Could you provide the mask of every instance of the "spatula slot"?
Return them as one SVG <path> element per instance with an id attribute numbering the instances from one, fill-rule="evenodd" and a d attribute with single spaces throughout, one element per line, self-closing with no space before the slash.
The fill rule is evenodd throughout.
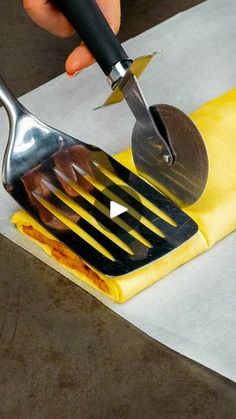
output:
<path id="1" fill-rule="evenodd" d="M 126 252 L 118 246 L 111 240 L 100 232 L 90 224 L 84 218 L 80 216 L 78 222 L 76 223 L 70 219 L 66 213 L 66 207 L 65 205 L 64 212 L 59 199 L 60 198 L 54 197 L 54 201 L 55 205 L 40 196 L 35 192 L 33 192 L 34 197 L 38 200 L 39 203 L 57 218 L 70 230 L 75 233 L 77 238 L 83 238 L 92 247 L 102 254 L 104 256 L 112 261 L 123 259 L 128 253 Z M 61 206 L 62 210 L 58 210 L 59 206 Z M 112 254 L 114 253 L 116 257 Z"/>
<path id="2" fill-rule="evenodd" d="M 92 190 L 91 188 L 92 184 L 86 179 L 84 179 L 88 185 L 85 191 L 79 184 L 74 182 L 56 169 L 54 170 L 58 178 L 63 178 L 63 181 L 67 183 L 70 187 L 76 191 L 78 195 L 72 199 L 73 201 L 87 209 L 89 213 L 93 215 L 105 228 L 110 230 L 110 232 L 121 238 L 126 244 L 130 243 L 132 237 L 148 247 L 152 247 L 152 242 L 157 239 L 154 234 L 146 228 L 142 227 L 142 233 L 139 232 L 140 228 L 138 221 L 130 215 L 126 213 L 114 218 L 112 221 L 110 218 L 110 199 L 103 194 L 104 191 L 97 190 L 94 186 Z M 87 190 L 91 191 L 88 194 Z"/>
<path id="3" fill-rule="evenodd" d="M 76 243 L 81 243 L 81 241 L 86 240 L 86 244 L 87 248 L 95 250 L 98 252 L 104 257 L 115 263 L 128 263 L 129 261 L 137 262 L 144 259 L 149 254 L 149 249 L 137 241 L 133 240 L 132 246 L 136 253 L 129 254 L 118 246 L 111 240 L 96 229 L 82 217 L 76 223 L 67 216 L 66 211 L 67 204 L 64 208 L 58 209 L 60 204 L 58 196 L 54 196 L 53 204 L 35 192 L 33 192 L 34 197 L 38 200 L 39 203 L 57 218 L 69 229 L 67 230 L 75 233 L 74 237 L 74 241 L 70 246 L 76 247 Z M 65 231 L 58 234 L 63 234 L 64 239 L 68 232 Z"/>
<path id="4" fill-rule="evenodd" d="M 134 254 L 133 250 L 123 241 L 119 237 L 113 233 L 108 228 L 106 229 L 98 222 L 99 218 L 92 215 L 88 207 L 84 208 L 81 204 L 76 203 L 76 201 L 71 199 L 63 192 L 48 182 L 42 179 L 43 182 L 52 193 L 55 196 L 65 205 L 65 208 L 70 208 L 74 212 L 79 215 L 79 217 L 85 220 L 104 235 L 115 243 L 125 251 L 131 255 Z M 129 241 L 131 240 L 127 240 L 127 242 Z"/>
<path id="5" fill-rule="evenodd" d="M 119 175 L 110 164 L 104 165 L 93 159 L 93 164 L 95 165 L 97 170 L 93 170 L 96 174 L 96 178 L 100 179 L 100 182 L 103 184 L 110 182 L 117 184 L 121 187 L 124 186 L 127 188 L 127 193 L 137 201 L 137 191 L 136 187 L 131 187 L 133 181 L 139 179 L 134 173 L 127 170 L 129 173 L 129 177 L 128 181 L 123 180 L 123 176 L 119 177 Z M 144 207 L 148 208 L 151 211 L 158 216 L 158 219 L 163 220 L 175 227 L 177 226 L 177 223 L 164 211 L 157 205 L 153 204 L 152 200 L 146 198 L 144 194 L 138 193 L 138 203 L 142 203 Z M 138 204 L 133 201 L 133 205 L 135 208 Z M 152 189 L 154 194 L 154 189 L 150 186 Z M 148 183 L 145 184 L 148 185 Z"/>

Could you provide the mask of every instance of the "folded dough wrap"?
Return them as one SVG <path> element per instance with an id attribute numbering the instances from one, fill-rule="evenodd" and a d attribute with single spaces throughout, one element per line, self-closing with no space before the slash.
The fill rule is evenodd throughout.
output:
<path id="1" fill-rule="evenodd" d="M 12 222 L 16 224 L 20 232 L 29 237 L 73 274 L 74 282 L 79 284 L 81 280 L 105 294 L 117 302 L 124 302 L 176 268 L 194 257 L 205 251 L 215 243 L 236 229 L 236 88 L 226 94 L 203 105 L 190 116 L 199 129 L 204 139 L 207 148 L 209 160 L 209 179 L 203 195 L 199 201 L 185 210 L 198 224 L 199 230 L 195 236 L 178 248 L 160 259 L 133 273 L 117 278 L 107 278 L 93 271 L 77 256 L 56 240 L 27 214 L 21 210 L 12 216 Z M 119 154 L 116 158 L 130 169 L 135 171 L 130 149 Z"/>

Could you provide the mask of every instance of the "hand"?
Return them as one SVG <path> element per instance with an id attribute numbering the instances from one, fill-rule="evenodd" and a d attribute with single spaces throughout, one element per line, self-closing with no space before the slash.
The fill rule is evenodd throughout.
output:
<path id="1" fill-rule="evenodd" d="M 60 37 L 67 37 L 73 35 L 74 31 L 73 27 L 70 24 L 63 14 L 54 6 L 53 1 L 47 0 L 23 0 L 23 5 L 25 9 L 34 22 L 36 23 L 53 34 Z M 65 68 L 68 75 L 73 76 L 84 68 L 89 66 L 95 61 L 92 55 L 88 50 L 86 46 L 82 44 L 73 50 L 73 51 L 68 57 L 65 64 Z M 114 33 L 118 32 L 120 25 L 120 0 L 96 0 L 99 6 L 103 12 Z"/>

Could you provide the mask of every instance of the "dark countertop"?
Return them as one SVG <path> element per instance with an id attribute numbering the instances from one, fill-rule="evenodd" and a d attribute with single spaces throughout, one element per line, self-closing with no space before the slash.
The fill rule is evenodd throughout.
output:
<path id="1" fill-rule="evenodd" d="M 236 401 L 235 384 L 225 378 L 178 354 L 155 341 L 109 310 L 93 297 L 29 254 L 0 235 L 0 419 L 57 418 L 105 419 L 154 418 L 236 418 Z M 63 62 L 66 55 L 76 44 L 76 38 L 69 40 L 59 40 L 42 31 L 29 20 L 21 9 L 19 0 L 10 0 L 0 5 L 0 68 L 13 91 L 19 95 L 47 81 L 63 71 Z M 123 0 L 123 24 L 119 38 L 124 40 L 154 25 L 179 11 L 201 2 L 197 0 Z"/>

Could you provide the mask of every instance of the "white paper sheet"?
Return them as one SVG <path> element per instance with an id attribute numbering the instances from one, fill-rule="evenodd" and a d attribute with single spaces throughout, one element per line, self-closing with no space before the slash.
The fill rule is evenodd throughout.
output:
<path id="1" fill-rule="evenodd" d="M 118 305 L 81 283 L 81 287 L 87 290 L 118 314 L 154 338 L 181 353 L 226 376 L 232 380 L 236 380 L 236 310 L 235 291 L 236 269 L 235 265 L 236 245 L 236 235 L 232 234 L 205 254 L 188 263 L 123 305 Z M 163 48 L 164 53 L 153 61 L 142 78 L 141 84 L 149 103 L 170 103 L 190 112 L 205 101 L 219 95 L 235 86 L 236 74 L 236 0 L 208 0 L 207 2 L 175 17 L 125 43 L 125 48 L 132 57 Z M 125 104 L 92 113 L 92 108 L 102 103 L 110 91 L 99 68 L 95 65 L 72 80 L 63 75 L 40 87 L 22 98 L 23 104 L 44 121 L 66 132 L 100 146 L 112 154 L 129 146 L 133 119 Z M 18 207 L 0 185 L 0 232 L 7 237 L 73 281 L 72 276 L 50 259 L 32 243 L 20 235 L 9 222 L 10 216 Z M 0 109 L 0 158 L 2 159 L 8 132 L 8 124 L 5 112 Z"/>

